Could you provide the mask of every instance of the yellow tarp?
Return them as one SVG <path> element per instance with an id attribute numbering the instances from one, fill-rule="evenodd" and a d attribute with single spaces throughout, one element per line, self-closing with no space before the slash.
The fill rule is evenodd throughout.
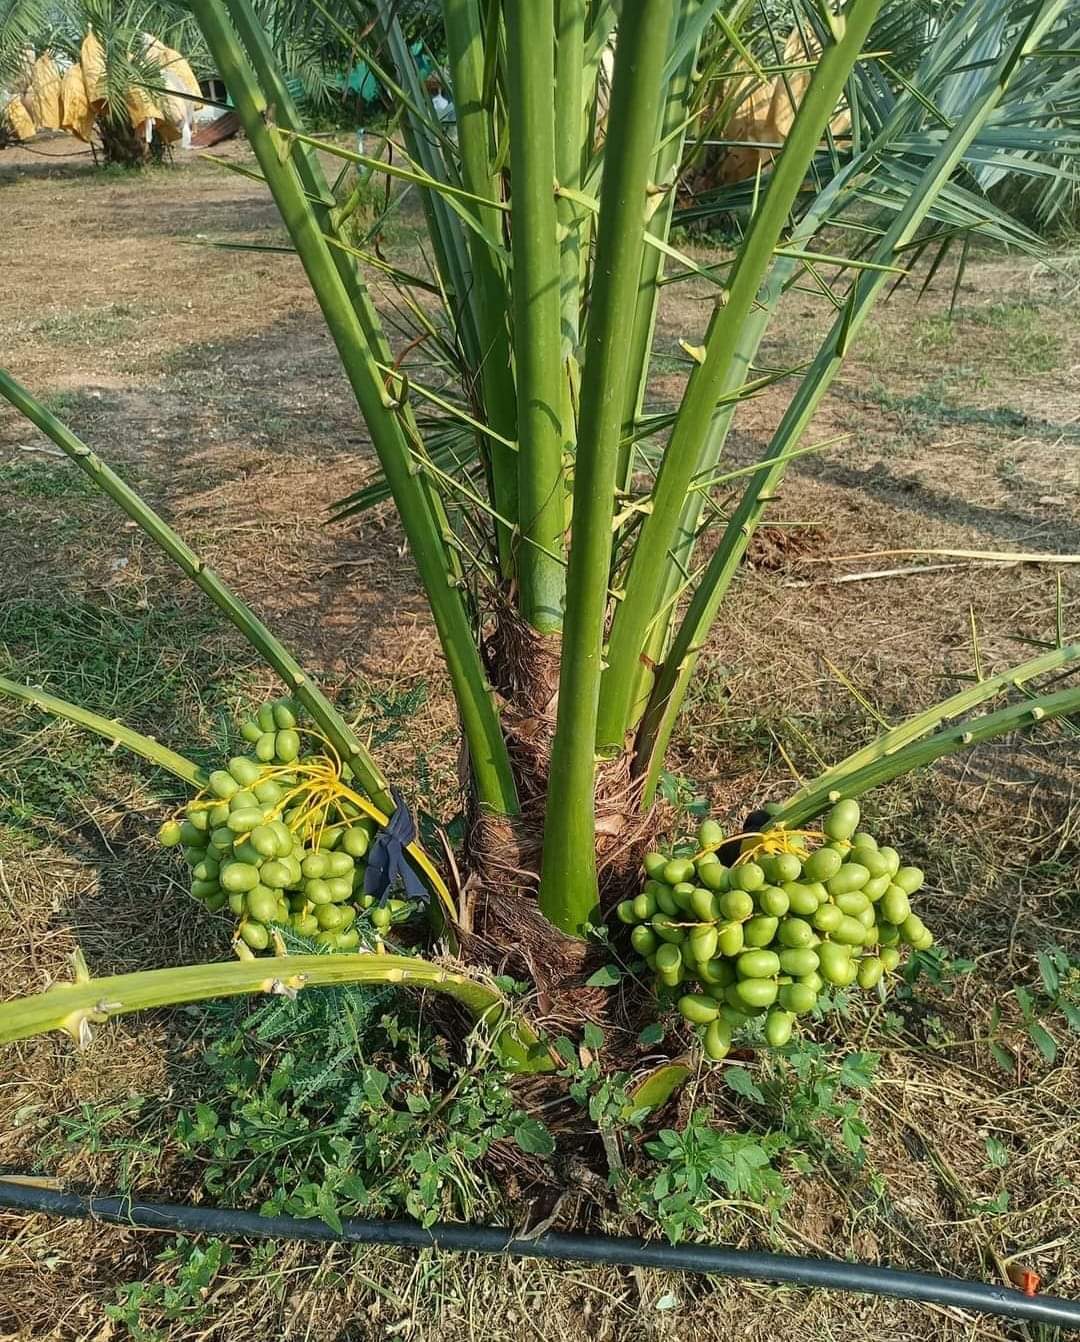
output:
<path id="1" fill-rule="evenodd" d="M 99 40 L 92 31 L 88 31 L 81 45 L 81 64 L 87 100 L 95 111 L 100 110 L 107 102 L 107 82 L 105 52 Z"/>
<path id="2" fill-rule="evenodd" d="M 61 128 L 61 73 L 51 53 L 45 53 L 37 58 L 33 65 L 29 90 L 30 100 L 29 112 L 36 130 L 57 130 Z"/>
<path id="3" fill-rule="evenodd" d="M 165 58 L 163 63 L 171 85 L 193 95 L 194 101 L 187 99 L 193 111 L 200 110 L 204 105 L 201 99 L 201 90 L 199 82 L 187 60 L 177 51 L 167 47 L 162 47 Z"/>
<path id="4" fill-rule="evenodd" d="M 13 98 L 4 108 L 0 115 L 0 119 L 20 141 L 24 141 L 34 137 L 35 131 L 34 122 L 19 98 Z"/>
<path id="5" fill-rule="evenodd" d="M 163 82 L 179 94 L 191 94 L 192 98 L 174 95 L 163 99 L 164 111 L 173 125 L 179 127 L 186 125 L 190 128 L 193 122 L 195 112 L 203 107 L 203 103 L 199 97 L 201 90 L 197 79 L 190 65 L 180 53 L 168 47 L 161 47 L 163 75 Z"/>
<path id="6" fill-rule="evenodd" d="M 13 98 L 0 112 L 0 118 L 20 140 L 30 139 L 38 129 L 62 129 L 89 143 L 97 115 L 107 103 L 107 79 L 104 48 L 92 30 L 88 30 L 81 44 L 81 61 L 70 66 L 62 76 L 50 52 L 35 59 L 33 49 L 24 51 L 18 91 L 24 96 Z M 145 40 L 145 55 L 162 70 L 161 83 L 177 92 L 158 94 L 132 83 L 125 94 L 126 112 L 134 129 L 146 135 L 149 121 L 162 140 L 169 144 L 189 133 L 193 111 L 204 105 L 179 93 L 200 94 L 198 82 L 188 62 L 178 53 L 147 33 Z"/>
<path id="7" fill-rule="evenodd" d="M 759 166 L 763 169 L 776 157 L 794 121 L 795 114 L 809 86 L 812 69 L 792 69 L 786 75 L 777 75 L 771 83 L 758 84 L 740 104 L 724 129 L 723 139 L 755 142 L 763 147 L 757 148 L 753 144 L 734 146 L 727 151 L 720 165 L 719 179 L 728 183 L 754 176 Z M 817 58 L 821 49 L 811 38 L 809 54 L 797 29 L 787 39 L 782 59 L 785 65 L 794 66 Z M 850 113 L 845 109 L 836 114 L 830 124 L 832 135 L 841 135 L 850 128 Z"/>
<path id="8" fill-rule="evenodd" d="M 128 89 L 126 97 L 126 104 L 129 117 L 133 127 L 139 128 L 147 119 L 158 121 L 163 119 L 162 111 L 151 93 L 138 85 L 132 84 Z"/>
<path id="9" fill-rule="evenodd" d="M 85 142 L 89 142 L 95 119 L 95 115 L 87 96 L 85 82 L 81 65 L 76 62 L 64 74 L 61 86 L 61 97 L 62 113 L 61 128 Z"/>
<path id="10" fill-rule="evenodd" d="M 180 138 L 181 133 L 179 127 L 168 118 L 159 104 L 156 96 L 143 87 L 133 84 L 128 91 L 126 101 L 128 115 L 134 130 L 145 133 L 146 121 L 152 121 L 155 129 L 165 143 L 170 143 Z"/>

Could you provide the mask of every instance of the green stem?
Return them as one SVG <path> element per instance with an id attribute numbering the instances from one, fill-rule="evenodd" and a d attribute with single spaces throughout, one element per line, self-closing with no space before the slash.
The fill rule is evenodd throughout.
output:
<path id="1" fill-rule="evenodd" d="M 443 6 L 448 60 L 453 85 L 463 186 L 471 195 L 496 202 L 500 194 L 500 175 L 493 170 L 494 149 L 491 112 L 484 102 L 484 31 L 476 0 L 444 0 Z M 474 308 L 481 351 L 480 378 L 487 423 L 499 434 L 514 442 L 517 432 L 517 409 L 506 299 L 507 275 L 486 243 L 471 231 L 468 239 L 476 297 Z M 484 444 L 495 511 L 506 519 L 517 516 L 517 461 L 515 451 L 501 446 Z M 495 528 L 502 577 L 512 578 L 514 569 L 511 527 L 499 522 Z M 473 208 L 479 224 L 489 233 L 501 235 L 502 222 L 496 209 Z"/>
<path id="2" fill-rule="evenodd" d="M 669 444 L 665 452 L 652 497 L 652 510 L 643 525 L 631 562 L 625 597 L 615 613 L 609 642 L 608 667 L 602 682 L 597 743 L 602 752 L 614 752 L 623 749 L 641 655 L 661 597 L 667 553 L 675 542 L 679 518 L 709 424 L 738 349 L 742 331 L 810 163 L 882 0 L 853 0 L 843 11 L 843 35 L 824 49 L 772 175 L 770 185 L 733 267 L 726 303 L 715 311 L 706 336 L 704 358 L 691 374 Z"/>
<path id="3" fill-rule="evenodd" d="M 119 722 L 106 718 L 56 697 L 38 688 L 23 685 L 0 676 L 0 693 L 32 705 L 47 714 L 71 721 L 115 744 L 119 744 L 197 788 L 205 786 L 207 778 L 205 771 L 193 762 L 157 742 L 154 738 L 141 734 Z"/>
<path id="4" fill-rule="evenodd" d="M 573 501 L 574 528 L 569 560 L 557 716 L 550 771 L 553 784 L 548 793 L 539 902 L 546 917 L 565 932 L 581 935 L 597 907 L 594 810 L 595 741 L 620 428 L 629 363 L 631 324 L 626 321 L 640 273 L 649 170 L 659 108 L 662 71 L 673 0 L 639 0 L 622 12 L 609 118 L 582 391 Z"/>
<path id="5" fill-rule="evenodd" d="M 469 748 L 478 801 L 498 814 L 517 812 L 516 792 L 491 688 L 487 683 L 460 587 L 454 580 L 439 503 L 434 502 L 430 480 L 414 471 L 407 436 L 377 367 L 376 356 L 338 269 L 335 250 L 328 247 L 296 169 L 291 147 L 297 142 L 281 136 L 271 128 L 270 107 L 217 0 L 192 0 L 192 6 L 221 76 L 230 91 L 246 133 L 315 293 L 371 437 L 396 505 L 438 633 Z"/>
<path id="6" fill-rule="evenodd" d="M 507 89 L 510 120 L 512 279 L 518 407 L 518 502 L 521 533 L 536 544 L 521 547 L 517 557 L 523 617 L 540 633 L 557 633 L 562 624 L 565 578 L 563 567 L 549 556 L 564 553 L 565 505 L 563 450 L 567 440 L 567 395 L 561 357 L 560 320 L 560 265 L 555 194 L 554 75 L 554 0 L 507 0 L 505 8 L 507 36 Z"/>
<path id="7" fill-rule="evenodd" d="M 649 246 L 644 249 L 633 315 L 630 368 L 624 401 L 617 483 L 623 491 L 629 488 L 633 462 L 633 437 L 645 398 L 665 255 L 658 248 Z M 669 236 L 679 168 L 682 156 L 688 103 L 693 73 L 698 59 L 699 43 L 695 43 L 679 65 L 668 84 L 659 130 L 659 145 L 654 154 L 651 175 L 654 186 L 664 192 L 662 200 L 646 222 L 646 233 L 665 242 Z M 677 7 L 668 41 L 668 53 L 672 50 L 685 23 L 697 13 L 705 0 L 687 0 Z"/>
<path id="8" fill-rule="evenodd" d="M 555 102 L 556 174 L 559 186 L 581 190 L 585 127 L 583 94 L 586 0 L 557 0 L 557 28 Z M 582 260 L 580 227 L 583 218 L 580 208 L 568 197 L 560 196 L 557 205 L 557 215 L 561 232 L 561 302 L 562 356 L 564 360 L 575 357 L 580 338 L 579 329 L 581 301 Z"/>
<path id="9" fill-rule="evenodd" d="M 636 770 L 646 775 L 645 802 L 653 797 L 671 732 L 698 657 L 755 529 L 786 468 L 787 460 L 839 370 L 845 353 L 890 277 L 885 271 L 860 271 L 853 282 L 848 300 L 783 416 L 763 459 L 761 472 L 751 480 L 696 591 L 659 674 L 638 734 Z M 914 185 L 908 199 L 874 249 L 873 260 L 889 265 L 911 242 L 936 199 L 1005 92 L 1017 64 L 1032 51 L 1068 0 L 1053 0 L 1035 10 L 1021 38 L 1001 60 Z"/>
<path id="10" fill-rule="evenodd" d="M 304 126 L 263 29 L 255 15 L 248 0 L 229 0 L 230 17 L 243 43 L 262 90 L 273 107 L 276 124 L 287 130 L 301 132 Z M 333 197 L 318 159 L 312 151 L 296 150 L 292 156 L 299 177 L 324 235 L 337 233 L 333 221 Z M 389 361 L 390 352 L 366 288 L 348 254 L 336 253 L 334 259 L 340 278 L 350 295 L 369 342 Z"/>
<path id="11" fill-rule="evenodd" d="M 288 686 L 292 694 L 303 704 L 375 803 L 384 810 L 392 811 L 395 807 L 385 779 L 372 757 L 303 669 L 245 603 L 239 599 L 171 527 L 116 474 L 94 452 L 4 370 L 0 369 L 0 394 L 50 438 L 107 495 L 111 498 L 180 569 L 206 594 Z"/>
<path id="12" fill-rule="evenodd" d="M 969 719 L 885 753 L 855 767 L 848 768 L 849 760 L 829 771 L 828 781 L 816 780 L 799 791 L 775 814 L 774 821 L 797 826 L 811 819 L 840 797 L 856 797 L 892 779 L 927 765 L 940 757 L 1033 724 L 1080 711 L 1080 685 L 1052 694 L 1035 696 L 992 713 Z"/>
<path id="13" fill-rule="evenodd" d="M 52 1031 L 65 1031 L 78 1043 L 86 1043 L 93 1027 L 121 1015 L 152 1008 L 255 993 L 292 995 L 306 988 L 352 984 L 367 986 L 398 986 L 442 992 L 456 999 L 478 1020 L 497 1030 L 497 1045 L 506 1065 L 520 1071 L 550 1070 L 551 1064 L 530 1027 L 510 1016 L 506 999 L 491 986 L 414 957 L 368 954 L 358 955 L 301 955 L 185 966 L 91 979 L 84 975 L 73 984 L 59 984 L 39 994 L 0 1003 L 0 1045 Z"/>

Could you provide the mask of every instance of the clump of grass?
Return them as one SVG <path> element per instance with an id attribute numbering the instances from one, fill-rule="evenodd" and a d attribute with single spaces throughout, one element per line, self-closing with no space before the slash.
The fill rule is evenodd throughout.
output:
<path id="1" fill-rule="evenodd" d="M 6 495 L 28 500 L 52 500 L 71 497 L 89 497 L 95 495 L 95 489 L 87 478 L 64 461 L 53 463 L 35 460 L 17 460 L 0 464 L 0 497 Z"/>
<path id="2" fill-rule="evenodd" d="M 139 324 L 147 314 L 140 304 L 112 303 L 101 306 L 52 313 L 29 324 L 29 333 L 50 344 L 65 346 L 111 345 L 131 338 L 135 333 Z"/>
<path id="3" fill-rule="evenodd" d="M 979 354 L 1017 374 L 1034 374 L 1051 372 L 1060 367 L 1064 352 L 1061 336 L 1050 324 L 1044 311 L 1036 304 L 1015 299 L 992 304 L 984 308 L 961 309 L 923 319 L 915 326 L 913 346 L 921 359 L 942 354 L 954 348 L 962 355 L 969 337 L 979 328 L 994 332 L 993 342 L 990 348 L 980 345 Z"/>

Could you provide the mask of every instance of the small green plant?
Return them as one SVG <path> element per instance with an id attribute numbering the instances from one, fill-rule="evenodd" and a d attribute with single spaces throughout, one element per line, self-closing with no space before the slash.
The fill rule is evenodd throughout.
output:
<path id="1" fill-rule="evenodd" d="M 783 1115 L 784 1128 L 799 1151 L 817 1151 L 823 1154 L 835 1155 L 834 1135 L 838 1137 L 843 1151 L 858 1165 L 864 1160 L 864 1140 L 868 1134 L 868 1127 L 862 1115 L 858 1093 L 872 1086 L 878 1062 L 877 1054 L 860 1052 L 841 1054 L 829 1046 L 801 1040 L 779 1059 L 771 1076 L 761 1085 L 766 1101 L 779 1114 Z"/>
<path id="2" fill-rule="evenodd" d="M 111 303 L 100 307 L 89 307 L 78 311 L 61 312 L 41 317 L 30 327 L 31 333 L 39 336 L 49 343 L 64 346 L 98 346 L 128 340 L 135 332 L 140 318 L 149 314 L 139 305 L 128 303 Z"/>
<path id="3" fill-rule="evenodd" d="M 858 1092 L 871 1086 L 879 1057 L 875 1053 L 840 1053 L 831 1046 L 799 1038 L 781 1052 L 769 1056 L 768 1064 L 752 1074 L 747 1068 L 730 1066 L 723 1073 L 726 1087 L 751 1105 L 756 1121 L 779 1127 L 790 1141 L 792 1165 L 804 1172 L 810 1168 L 809 1153 L 831 1160 L 839 1158 L 860 1167 L 864 1158 L 863 1142 L 869 1131 L 860 1108 Z"/>
<path id="4" fill-rule="evenodd" d="M 179 1235 L 156 1259 L 157 1263 L 172 1270 L 170 1283 L 143 1280 L 125 1284 L 117 1288 L 117 1302 L 105 1306 L 106 1318 L 125 1326 L 135 1342 L 156 1342 L 169 1334 L 148 1321 L 147 1316 L 151 1314 L 167 1322 L 181 1322 L 188 1328 L 194 1328 L 213 1317 L 214 1307 L 208 1301 L 210 1290 L 221 1270 L 231 1262 L 232 1250 L 224 1241 L 214 1238 L 193 1242 Z M 268 1243 L 252 1249 L 253 1257 L 268 1260 L 276 1247 Z"/>
<path id="5" fill-rule="evenodd" d="M 958 979 L 971 973 L 976 965 L 968 958 L 951 956 L 945 947 L 935 946 L 915 952 L 906 963 L 903 972 L 905 982 L 910 990 L 923 978 L 944 996 L 950 996 L 956 989 Z M 908 991 L 907 996 L 914 995 Z"/>
<path id="6" fill-rule="evenodd" d="M 1029 302 L 995 303 L 986 310 L 965 314 L 972 323 L 986 326 L 1006 337 L 1000 343 L 1001 356 L 1011 371 L 1019 373 L 1047 373 L 1060 366 L 1063 355 L 1060 338 L 1049 329 L 1043 315 L 1037 305 Z"/>
<path id="7" fill-rule="evenodd" d="M 1038 983 L 1029 987 L 1017 985 L 1011 993 L 1020 1011 L 1022 1028 L 1029 1041 L 1048 1064 L 1054 1064 L 1060 1048 L 1060 1040 L 1047 1025 L 1059 1016 L 1069 1031 L 1080 1034 L 1080 964 L 1059 946 L 1038 952 Z M 995 1060 L 1005 1072 L 1014 1073 L 1017 1065 L 1017 1049 L 1003 1042 L 1000 1031 L 1002 1016 L 1001 1008 L 996 1005 L 992 1011 L 990 1049 Z"/>
<path id="8" fill-rule="evenodd" d="M 773 1162 L 789 1145 L 788 1135 L 779 1131 L 760 1135 L 719 1130 L 708 1106 L 695 1107 L 683 1129 L 665 1128 L 644 1146 L 655 1167 L 629 1177 L 621 1191 L 623 1208 L 656 1223 L 674 1244 L 689 1234 L 707 1229 L 706 1210 L 730 1203 L 756 1205 L 771 1214 L 783 1204 L 786 1196 L 785 1182 Z"/>
<path id="9" fill-rule="evenodd" d="M 570 1038 L 562 1036 L 552 1045 L 563 1062 L 558 1075 L 568 1080 L 568 1094 L 587 1111 L 606 1144 L 619 1132 L 623 1133 L 640 1127 L 649 1110 L 636 1101 L 630 1074 L 624 1071 L 608 1071 L 599 1057 L 605 1041 L 603 1033 L 596 1025 L 589 1023 L 583 1029 L 583 1051 Z M 620 1157 L 616 1154 L 612 1164 L 620 1165 Z M 609 1161 L 612 1154 L 609 1146 Z"/>

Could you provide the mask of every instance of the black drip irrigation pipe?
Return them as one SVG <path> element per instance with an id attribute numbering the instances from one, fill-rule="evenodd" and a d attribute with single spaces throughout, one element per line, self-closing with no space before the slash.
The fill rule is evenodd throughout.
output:
<path id="1" fill-rule="evenodd" d="M 632 1238 L 553 1233 L 517 1239 L 505 1228 L 441 1223 L 425 1228 L 413 1222 L 345 1219 L 340 1233 L 321 1221 L 184 1205 L 145 1203 L 125 1198 L 74 1195 L 34 1186 L 6 1182 L 0 1177 L 0 1208 L 159 1230 L 317 1242 L 376 1244 L 623 1266 L 657 1268 L 878 1295 L 930 1303 L 1080 1331 L 1080 1302 L 955 1278 L 847 1262 L 684 1244 L 675 1246 Z"/>

